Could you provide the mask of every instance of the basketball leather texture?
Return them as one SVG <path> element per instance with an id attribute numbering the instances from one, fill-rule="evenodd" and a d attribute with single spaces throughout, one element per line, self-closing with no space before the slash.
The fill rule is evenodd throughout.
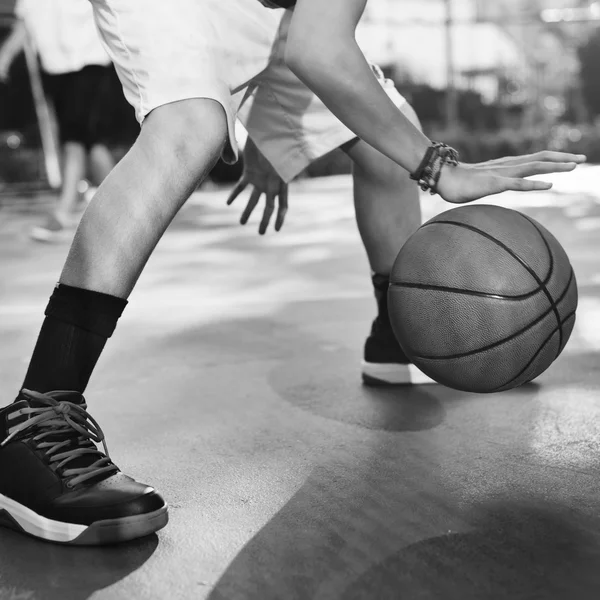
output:
<path id="1" fill-rule="evenodd" d="M 484 393 L 510 389 L 532 380 L 545 371 L 562 352 L 573 330 L 578 299 L 576 278 L 568 257 L 562 246 L 550 232 L 535 220 L 517 211 L 490 205 L 472 205 L 446 211 L 421 226 L 402 248 L 392 270 L 388 295 L 390 318 L 395 335 L 406 354 L 422 371 L 440 383 L 459 390 Z"/>

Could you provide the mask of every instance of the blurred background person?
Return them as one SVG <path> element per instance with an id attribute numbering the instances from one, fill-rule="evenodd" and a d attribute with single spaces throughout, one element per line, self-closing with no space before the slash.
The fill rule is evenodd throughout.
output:
<path id="1" fill-rule="evenodd" d="M 11 65 L 16 57 L 23 49 L 28 35 L 38 54 L 43 74 L 45 92 L 54 107 L 62 149 L 62 187 L 56 204 L 44 223 L 32 229 L 31 237 L 39 241 L 60 241 L 70 239 L 79 219 L 80 182 L 88 176 L 97 186 L 112 169 L 115 162 L 106 141 L 111 129 L 109 108 L 112 94 L 111 78 L 113 74 L 112 64 L 102 45 L 94 23 L 90 3 L 80 0 L 17 0 L 15 13 L 18 18 L 10 34 L 0 49 L 0 80 L 7 81 Z"/>

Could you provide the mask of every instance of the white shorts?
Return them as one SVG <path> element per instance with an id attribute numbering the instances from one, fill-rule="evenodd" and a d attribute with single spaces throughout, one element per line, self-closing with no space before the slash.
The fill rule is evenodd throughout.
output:
<path id="1" fill-rule="evenodd" d="M 256 0 L 91 0 L 99 30 L 120 77 L 127 100 L 132 104 L 139 123 L 155 108 L 172 102 L 193 98 L 210 98 L 220 103 L 226 111 L 229 135 L 223 154 L 224 161 L 234 162 L 238 155 L 234 123 L 238 113 L 252 139 L 286 181 L 291 180 L 314 160 L 356 137 L 286 67 L 283 58 L 291 12 L 266 8 Z M 382 83 L 398 107 L 406 103 L 390 82 L 381 78 Z"/>

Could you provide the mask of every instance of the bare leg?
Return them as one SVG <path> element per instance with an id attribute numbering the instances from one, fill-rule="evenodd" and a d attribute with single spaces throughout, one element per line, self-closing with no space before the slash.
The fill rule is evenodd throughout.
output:
<path id="1" fill-rule="evenodd" d="M 406 171 L 363 141 L 357 141 L 346 151 L 353 161 L 354 198 L 357 224 L 373 272 L 388 275 L 400 249 L 407 239 L 421 224 L 421 211 L 417 186 Z M 402 110 L 415 124 L 419 125 L 417 117 L 412 108 L 407 104 Z"/>
<path id="2" fill-rule="evenodd" d="M 60 279 L 60 283 L 124 298 L 128 297 L 153 250 L 175 215 L 218 158 L 226 137 L 226 118 L 222 107 L 215 101 L 204 99 L 193 99 L 170 104 L 156 109 L 146 119 L 139 137 L 129 152 L 104 181 L 83 217 L 75 237 Z"/>
<path id="3" fill-rule="evenodd" d="M 435 383 L 410 363 L 394 336 L 389 319 L 387 302 L 388 278 L 397 254 L 410 235 L 421 225 L 421 213 L 418 188 L 407 172 L 364 142 L 358 140 L 346 150 L 353 161 L 354 197 L 357 223 L 374 277 L 373 282 L 378 308 L 378 313 L 365 344 L 362 366 L 363 383 L 370 385 L 387 385 L 429 383 Z M 414 123 L 418 125 L 417 117 L 411 107 L 406 105 L 403 110 Z"/>

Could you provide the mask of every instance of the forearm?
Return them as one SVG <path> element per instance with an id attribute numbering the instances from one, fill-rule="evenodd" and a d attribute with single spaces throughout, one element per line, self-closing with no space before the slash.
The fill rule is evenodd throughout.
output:
<path id="1" fill-rule="evenodd" d="M 327 43 L 309 52 L 288 54 L 289 66 L 302 81 L 316 93 L 334 114 L 359 137 L 412 173 L 417 169 L 431 141 L 412 124 L 394 104 L 377 80 L 357 43 L 352 39 Z"/>

